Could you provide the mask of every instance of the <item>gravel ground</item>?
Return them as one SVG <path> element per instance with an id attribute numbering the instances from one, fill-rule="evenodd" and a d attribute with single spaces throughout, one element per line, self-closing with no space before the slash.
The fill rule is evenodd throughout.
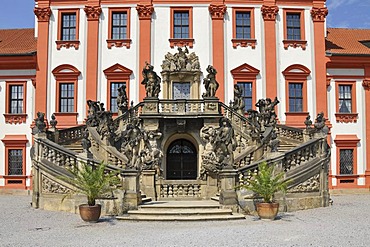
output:
<path id="1" fill-rule="evenodd" d="M 133 246 L 137 247 L 144 246 L 217 246 L 343 246 L 347 247 L 370 246 L 370 194 L 365 195 L 350 195 L 332 196 L 334 203 L 330 207 L 280 214 L 278 219 L 272 222 L 262 221 L 252 216 L 247 216 L 246 220 L 230 221 L 186 222 L 142 222 L 118 221 L 112 218 L 103 218 L 97 223 L 85 223 L 77 215 L 69 213 L 45 211 L 40 209 L 34 209 L 30 206 L 31 196 L 14 196 L 0 195 L 0 246 L 54 246 Z"/>

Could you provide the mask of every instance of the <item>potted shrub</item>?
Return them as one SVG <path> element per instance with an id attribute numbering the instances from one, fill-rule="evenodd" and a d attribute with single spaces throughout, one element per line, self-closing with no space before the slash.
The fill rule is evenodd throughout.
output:
<path id="1" fill-rule="evenodd" d="M 80 193 L 86 195 L 87 199 L 87 204 L 79 205 L 79 210 L 81 218 L 85 221 L 90 222 L 96 222 L 99 220 L 101 212 L 101 205 L 96 203 L 96 199 L 102 197 L 103 194 L 110 192 L 112 192 L 112 188 L 120 183 L 120 179 L 117 177 L 117 173 L 111 172 L 106 173 L 106 166 L 103 162 L 96 166 L 89 165 L 82 162 L 80 166 L 75 166 L 68 170 L 71 176 L 67 177 L 63 177 L 62 179 L 76 186 L 77 190 L 72 193 Z M 63 200 L 66 198 L 64 196 Z"/>
<path id="2" fill-rule="evenodd" d="M 253 191 L 257 197 L 261 197 L 263 201 L 261 202 L 257 202 L 256 205 L 257 213 L 261 219 L 267 219 L 274 220 L 277 215 L 279 207 L 279 203 L 275 202 L 274 197 L 275 193 L 281 191 L 286 192 L 289 181 L 284 181 L 284 172 L 274 174 L 274 166 L 269 166 L 265 161 L 258 166 L 258 174 L 252 174 L 250 178 L 246 180 L 244 180 L 244 184 L 239 187 Z"/>

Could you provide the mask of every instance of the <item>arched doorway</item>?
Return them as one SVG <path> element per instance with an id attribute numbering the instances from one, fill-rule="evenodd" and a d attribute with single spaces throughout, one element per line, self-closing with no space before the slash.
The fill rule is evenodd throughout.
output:
<path id="1" fill-rule="evenodd" d="M 195 146 L 189 141 L 185 139 L 179 139 L 172 142 L 169 146 L 167 150 L 167 160 L 166 179 L 197 179 L 197 152 Z"/>

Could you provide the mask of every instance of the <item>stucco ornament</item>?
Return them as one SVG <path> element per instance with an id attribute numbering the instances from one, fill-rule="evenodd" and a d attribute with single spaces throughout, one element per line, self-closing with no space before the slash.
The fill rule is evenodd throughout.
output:
<path id="1" fill-rule="evenodd" d="M 180 47 L 178 47 L 178 52 L 174 54 L 169 53 L 169 52 L 165 55 L 165 59 L 162 62 L 162 71 L 169 71 L 173 72 L 178 71 L 199 71 L 200 69 L 200 65 L 198 56 L 193 52 L 189 54 L 189 49 L 185 46 L 184 50 Z"/>
<path id="2" fill-rule="evenodd" d="M 146 63 L 142 71 L 143 79 L 141 83 L 141 84 L 145 85 L 146 95 L 146 97 L 151 98 L 158 98 L 158 96 L 160 92 L 160 85 L 161 79 L 154 70 L 154 66 L 146 62 Z"/>
<path id="3" fill-rule="evenodd" d="M 219 85 L 219 84 L 216 80 L 216 76 L 217 72 L 215 68 L 211 65 L 208 65 L 207 69 L 205 70 L 209 73 L 208 74 L 203 80 L 203 83 L 205 87 L 206 91 L 203 95 L 202 94 L 203 98 L 211 97 L 215 97 L 217 89 L 218 89 Z"/>

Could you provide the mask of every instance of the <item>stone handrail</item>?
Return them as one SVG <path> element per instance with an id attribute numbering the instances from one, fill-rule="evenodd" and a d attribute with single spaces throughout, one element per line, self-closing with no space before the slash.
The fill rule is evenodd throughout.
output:
<path id="1" fill-rule="evenodd" d="M 86 125 L 81 125 L 73 127 L 64 129 L 57 130 L 55 128 L 54 130 L 50 129 L 47 131 L 47 135 L 48 139 L 53 141 L 59 144 L 66 144 L 74 142 L 82 139 L 83 137 L 83 133 L 86 127 Z"/>
<path id="2" fill-rule="evenodd" d="M 136 117 L 137 117 L 141 114 L 142 110 L 142 108 L 144 104 L 145 103 L 141 102 L 136 105 L 132 107 L 129 108 L 128 111 L 127 111 L 113 120 L 116 126 L 119 126 L 120 122 L 123 122 L 124 127 L 128 122 L 129 122 L 131 118 Z"/>
<path id="3" fill-rule="evenodd" d="M 295 143 L 302 143 L 304 140 L 304 130 L 302 129 L 291 127 L 284 125 L 277 124 L 276 126 L 276 130 L 279 137 L 282 138 L 283 138 Z"/>
<path id="4" fill-rule="evenodd" d="M 219 102 L 219 110 L 222 115 L 230 120 L 234 128 L 237 127 L 238 129 L 241 133 L 244 133 L 249 130 L 249 127 L 251 124 L 248 119 L 244 116 L 241 115 L 234 110 L 232 108 L 221 102 Z"/>
<path id="5" fill-rule="evenodd" d="M 100 136 L 97 132 L 95 127 L 88 127 L 89 132 L 92 146 L 91 148 L 93 152 L 97 157 L 98 158 L 109 164 L 111 164 L 119 168 L 125 168 L 128 161 L 127 157 L 118 151 L 113 147 L 109 145 L 102 140 Z"/>
<path id="6" fill-rule="evenodd" d="M 281 164 L 281 169 L 286 172 L 286 179 L 291 180 L 290 175 L 295 173 L 289 171 L 299 169 L 299 167 L 307 164 L 315 169 L 315 166 L 321 166 L 323 161 L 328 159 L 329 152 L 325 151 L 324 145 L 327 145 L 325 138 L 313 139 L 282 154 L 271 158 L 262 159 L 240 168 L 238 170 L 241 179 L 249 177 L 250 173 L 254 173 L 258 171 L 258 165 L 264 162 L 270 163 Z M 306 169 L 306 174 L 304 168 L 298 178 L 296 175 L 294 183 L 290 183 L 289 187 L 295 186 L 297 184 L 303 182 L 307 179 L 309 169 Z"/>

